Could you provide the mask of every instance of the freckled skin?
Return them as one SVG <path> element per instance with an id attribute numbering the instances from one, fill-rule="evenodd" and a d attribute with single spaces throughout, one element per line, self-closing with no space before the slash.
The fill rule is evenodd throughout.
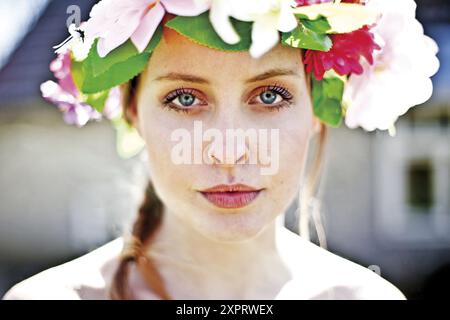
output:
<path id="1" fill-rule="evenodd" d="M 170 211 L 176 214 L 200 232 L 211 238 L 233 240 L 245 239 L 255 235 L 288 207 L 298 190 L 310 139 L 318 130 L 320 124 L 313 114 L 299 50 L 279 45 L 258 60 L 254 59 L 246 52 L 223 52 L 199 45 L 165 27 L 162 40 L 154 52 L 147 68 L 143 74 L 138 92 L 136 112 L 132 116 L 139 131 L 146 142 L 149 159 L 149 168 L 156 191 Z M 174 165 L 170 157 L 174 142 L 170 141 L 171 131 L 183 127 L 192 133 L 194 120 L 202 120 L 204 129 L 217 128 L 224 132 L 226 128 L 280 129 L 279 170 L 275 175 L 261 175 L 259 165 L 238 165 L 224 168 L 205 164 L 197 165 Z M 233 212 L 213 208 L 195 191 L 223 183 L 230 183 L 230 179 L 234 179 L 232 183 L 241 183 L 266 189 L 250 206 Z M 291 107 L 272 112 L 268 111 L 255 111 L 246 104 L 248 96 L 257 88 L 279 83 L 294 96 Z M 193 115 L 179 113 L 160 107 L 163 97 L 180 87 L 197 89 L 208 103 L 208 109 Z M 211 85 L 187 83 L 180 81 L 157 81 L 153 79 L 170 72 L 187 73 L 210 80 Z M 297 76 L 280 76 L 249 84 L 245 80 L 273 68 L 287 68 L 297 71 Z"/>
<path id="2" fill-rule="evenodd" d="M 294 248 L 294 241 L 280 235 L 286 234 L 287 229 L 276 222 L 276 218 L 285 212 L 298 192 L 303 173 L 310 140 L 322 128 L 319 120 L 313 115 L 311 101 L 299 50 L 279 45 L 258 60 L 251 57 L 248 52 L 223 52 L 198 45 L 173 31 L 166 29 L 143 74 L 136 94 L 127 111 L 147 145 L 148 167 L 155 191 L 164 204 L 163 222 L 146 252 L 157 263 L 168 293 L 175 299 L 274 299 L 298 268 L 290 261 L 293 256 L 282 252 L 280 248 Z M 273 148 L 269 138 L 268 154 L 277 156 L 279 160 L 278 171 L 272 175 L 261 175 L 262 164 L 237 163 L 233 164 L 191 164 L 175 165 L 171 158 L 171 150 L 177 143 L 170 140 L 173 130 L 184 129 L 193 135 L 194 121 L 202 121 L 203 131 L 214 128 L 225 134 L 226 129 L 267 130 L 269 137 L 271 130 L 279 129 L 279 148 Z M 237 209 L 218 208 L 204 198 L 198 191 L 220 184 L 231 184 L 240 183 L 264 190 L 247 206 Z M 182 88 L 192 91 L 197 100 L 191 107 L 192 113 L 177 112 L 163 105 L 167 98 Z M 281 101 L 282 108 L 275 111 L 258 97 L 274 85 L 290 93 L 288 102 L 278 91 L 276 101 Z M 158 81 L 157 79 L 172 73 L 186 74 L 207 80 L 209 84 L 180 81 Z M 278 76 L 251 82 L 247 81 L 274 69 L 290 70 L 294 74 Z M 146 290 L 139 291 L 140 281 L 131 282 L 131 287 L 146 296 Z M 197 148 L 202 152 L 212 144 L 203 140 Z M 257 147 L 248 142 L 249 153 L 254 153 Z"/>

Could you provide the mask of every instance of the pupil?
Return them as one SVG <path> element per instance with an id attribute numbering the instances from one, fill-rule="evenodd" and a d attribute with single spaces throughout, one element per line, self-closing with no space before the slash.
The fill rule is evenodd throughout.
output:
<path id="1" fill-rule="evenodd" d="M 276 99 L 276 94 L 271 91 L 266 91 L 261 94 L 260 97 L 263 102 L 267 104 L 272 104 Z"/>
<path id="2" fill-rule="evenodd" d="M 195 100 L 193 96 L 194 95 L 188 94 L 184 94 L 179 97 L 179 99 L 180 103 L 184 105 L 184 106 L 188 106 L 192 105 Z"/>

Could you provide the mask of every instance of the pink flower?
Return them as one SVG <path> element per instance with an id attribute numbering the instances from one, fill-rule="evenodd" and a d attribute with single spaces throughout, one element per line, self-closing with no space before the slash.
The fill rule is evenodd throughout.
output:
<path id="1" fill-rule="evenodd" d="M 147 46 L 159 24 L 162 20 L 166 12 L 177 15 L 184 16 L 196 16 L 208 10 L 209 8 L 209 3 L 205 1 L 187 0 L 134 0 L 130 1 L 118 0 L 103 0 L 94 6 L 90 14 L 90 18 L 87 22 L 86 31 L 86 37 L 91 38 L 99 38 L 97 49 L 100 57 L 104 57 L 110 52 L 125 42 L 130 39 L 139 52 L 143 52 Z"/>
<path id="2" fill-rule="evenodd" d="M 312 50 L 307 50 L 305 54 L 304 63 L 306 67 L 306 71 L 309 73 L 313 72 L 316 80 L 322 80 L 325 72 L 333 68 L 338 74 L 343 76 L 353 73 L 358 75 L 363 73 L 363 68 L 360 61 L 361 55 L 371 64 L 373 64 L 373 56 L 374 50 L 379 50 L 382 48 L 374 41 L 374 35 L 370 32 L 368 27 L 364 27 L 351 33 L 330 35 L 333 45 L 331 49 L 327 52 Z"/>
<path id="3" fill-rule="evenodd" d="M 68 124 L 75 125 L 78 127 L 84 126 L 88 121 L 93 119 L 97 120 L 101 120 L 101 115 L 89 105 L 80 101 L 73 95 L 69 92 L 65 91 L 59 84 L 52 81 L 47 81 L 41 85 L 41 91 L 44 98 L 48 101 L 56 105 L 63 114 L 64 121 Z"/>
<path id="4" fill-rule="evenodd" d="M 40 89 L 43 97 L 48 101 L 56 105 L 63 114 L 64 121 L 69 124 L 81 127 L 91 120 L 102 120 L 102 115 L 91 106 L 83 101 L 80 93 L 74 82 L 71 72 L 70 50 L 66 50 L 58 55 L 58 56 L 50 65 L 50 69 L 58 80 L 58 83 L 51 81 L 47 81 L 41 85 Z M 120 91 L 117 87 L 110 90 L 108 99 L 106 101 L 103 114 L 106 118 L 111 119 L 120 115 L 121 108 L 120 97 Z"/>
<path id="5" fill-rule="evenodd" d="M 57 58 L 52 61 L 50 65 L 50 69 L 58 80 L 58 82 L 62 89 L 63 90 L 75 96 L 78 95 L 78 91 L 72 77 L 71 72 L 71 64 L 70 51 L 66 50 L 58 54 Z"/>
<path id="6" fill-rule="evenodd" d="M 425 35 L 423 27 L 416 17 L 416 3 L 412 0 L 398 0 L 394 1 L 380 0 L 371 0 L 367 5 L 383 14 L 381 19 L 371 31 L 381 39 L 382 50 L 376 53 L 373 65 L 363 62 L 364 71 L 362 75 L 354 75 L 350 76 L 344 91 L 344 100 L 348 106 L 346 113 L 345 123 L 350 128 L 361 127 L 367 131 L 392 129 L 399 117 L 406 113 L 411 107 L 425 103 L 431 96 L 434 89 L 430 78 L 438 71 L 440 63 L 436 56 L 438 47 L 434 40 Z"/>

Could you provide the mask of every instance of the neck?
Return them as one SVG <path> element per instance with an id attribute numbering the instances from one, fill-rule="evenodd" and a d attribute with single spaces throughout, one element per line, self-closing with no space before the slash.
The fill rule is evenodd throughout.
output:
<path id="1" fill-rule="evenodd" d="M 255 293 L 271 295 L 278 285 L 288 277 L 288 272 L 282 261 L 278 251 L 277 238 L 284 228 L 284 217 L 280 215 L 255 237 L 244 241 L 228 242 L 217 241 L 204 236 L 180 219 L 172 212 L 165 209 L 162 223 L 150 245 L 147 249 L 147 253 L 155 262 L 164 280 L 167 289 L 176 298 L 177 294 L 181 298 L 244 298 L 247 294 L 254 298 Z"/>

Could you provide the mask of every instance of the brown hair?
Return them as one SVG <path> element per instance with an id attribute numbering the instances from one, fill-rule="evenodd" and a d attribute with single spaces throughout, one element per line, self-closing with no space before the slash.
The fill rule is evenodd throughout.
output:
<path id="1" fill-rule="evenodd" d="M 128 277 L 130 265 L 133 261 L 147 283 L 161 299 L 171 299 L 165 290 L 163 281 L 156 268 L 149 257 L 145 256 L 142 250 L 147 247 L 151 241 L 152 237 L 156 232 L 162 220 L 163 204 L 156 194 L 151 181 L 149 180 L 145 193 L 143 202 L 138 211 L 138 216 L 133 226 L 131 238 L 125 242 L 121 255 L 118 268 L 114 276 L 110 290 L 110 295 L 111 299 L 120 300 L 124 299 L 127 300 L 133 298 L 128 286 Z M 314 165 L 308 177 L 306 185 L 299 194 L 299 204 L 304 203 L 308 199 L 314 196 L 314 191 L 320 176 L 327 132 L 327 128 L 322 122 L 319 136 L 318 145 L 315 152 Z M 132 126 L 132 121 L 129 113 L 137 110 L 130 110 L 130 106 L 136 107 L 135 99 L 139 83 L 139 75 L 131 80 L 128 84 L 123 87 L 123 95 L 124 117 L 127 122 Z M 300 211 L 303 218 L 305 218 L 306 208 L 302 204 Z"/>
<path id="2" fill-rule="evenodd" d="M 134 262 L 147 283 L 152 288 L 155 293 L 163 299 L 170 299 L 164 287 L 162 279 L 152 261 L 143 251 L 156 232 L 162 220 L 163 210 L 163 205 L 156 193 L 150 180 L 145 190 L 143 201 L 138 210 L 138 216 L 132 228 L 132 233 L 130 238 L 125 240 L 118 267 L 112 281 L 110 292 L 110 298 L 114 300 L 128 300 L 133 298 L 128 286 L 128 276 L 131 262 Z M 123 97 L 122 105 L 124 106 L 123 114 L 126 121 L 129 125 L 133 125 L 130 115 L 130 106 L 135 105 L 133 100 L 136 96 L 137 86 L 138 88 L 139 75 L 131 80 L 128 84 L 122 87 Z"/>
<path id="3" fill-rule="evenodd" d="M 310 222 L 312 217 L 312 224 L 316 232 L 319 244 L 323 248 L 327 247 L 325 232 L 322 220 L 319 196 L 320 190 L 320 185 L 322 169 L 324 162 L 324 154 L 325 154 L 328 130 L 327 126 L 322 121 L 317 143 L 316 142 L 315 149 L 313 165 L 306 178 L 306 182 L 299 192 L 298 198 L 296 215 L 299 217 L 298 226 L 298 230 L 299 234 L 308 240 L 311 240 L 310 232 L 311 224 Z M 309 94 L 309 98 L 312 99 L 312 75 L 307 73 L 306 80 L 307 87 Z"/>

